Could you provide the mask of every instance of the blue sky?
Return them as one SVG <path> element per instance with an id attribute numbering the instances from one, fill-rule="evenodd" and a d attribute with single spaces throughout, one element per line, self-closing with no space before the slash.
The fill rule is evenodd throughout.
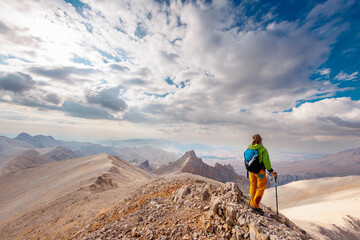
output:
<path id="1" fill-rule="evenodd" d="M 14 134 L 24 131 L 34 134 L 51 134 L 62 138 L 115 139 L 138 138 L 161 138 L 187 142 L 241 146 L 246 146 L 254 133 L 261 133 L 271 149 L 310 152 L 331 152 L 360 146 L 360 60 L 360 7 L 359 1 L 332 0 L 324 1 L 149 1 L 108 0 L 104 1 L 85 0 L 43 1 L 2 1 L 0 5 L 0 125 L 2 134 Z"/>

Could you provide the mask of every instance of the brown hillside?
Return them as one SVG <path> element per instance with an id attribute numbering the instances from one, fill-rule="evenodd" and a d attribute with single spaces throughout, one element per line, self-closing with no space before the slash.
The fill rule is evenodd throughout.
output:
<path id="1" fill-rule="evenodd" d="M 45 164 L 38 167 L 19 171 L 11 175 L 0 175 L 0 239 L 60 239 L 63 233 L 70 234 L 88 221 L 97 212 L 110 206 L 115 202 L 124 197 L 141 183 L 151 178 L 150 174 L 118 158 L 105 154 L 100 154 L 91 156 Z"/>

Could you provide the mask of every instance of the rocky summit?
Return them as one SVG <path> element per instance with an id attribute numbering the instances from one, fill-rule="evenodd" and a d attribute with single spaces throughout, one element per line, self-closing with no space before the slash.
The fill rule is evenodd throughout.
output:
<path id="1" fill-rule="evenodd" d="M 240 176 L 235 172 L 233 167 L 229 164 L 221 165 L 223 164 L 216 163 L 214 167 L 204 163 L 202 159 L 197 157 L 193 150 L 185 153 L 181 158 L 174 162 L 172 162 L 153 171 L 155 174 L 160 175 L 179 172 L 190 173 L 212 179 L 223 183 L 230 182 L 234 182 L 244 191 L 249 191 L 249 183 L 248 179 L 244 176 Z"/>
<path id="2" fill-rule="evenodd" d="M 119 202 L 90 221 L 91 222 L 72 237 L 75 239 L 86 240 L 97 239 L 225 239 L 249 239 L 254 240 L 277 239 L 311 239 L 313 238 L 282 215 L 277 219 L 276 214 L 263 205 L 265 215 L 261 216 L 253 212 L 249 207 L 249 200 L 233 182 L 228 182 L 224 184 L 204 178 L 182 173 L 177 176 L 158 178 L 139 188 L 129 197 Z"/>

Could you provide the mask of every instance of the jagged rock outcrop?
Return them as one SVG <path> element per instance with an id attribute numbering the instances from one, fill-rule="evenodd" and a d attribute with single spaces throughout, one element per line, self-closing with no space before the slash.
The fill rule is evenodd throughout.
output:
<path id="1" fill-rule="evenodd" d="M 309 235 L 283 216 L 276 220 L 275 215 L 270 209 L 263 207 L 266 213 L 263 217 L 251 211 L 248 206 L 248 199 L 244 196 L 235 183 L 226 183 L 225 185 L 192 177 L 174 179 L 158 179 L 140 188 L 129 197 L 108 211 L 97 216 L 84 228 L 75 235 L 74 239 L 204 239 L 249 239 L 254 240 L 277 239 L 312 239 Z"/>
<path id="2" fill-rule="evenodd" d="M 217 163 L 216 162 L 215 167 L 210 166 L 203 162 L 202 159 L 196 157 L 194 150 L 186 153 L 185 152 L 186 162 L 184 166 L 181 171 L 195 174 L 210 178 L 224 183 L 229 181 L 233 181 L 238 175 L 235 172 L 233 168 L 230 164 L 226 164 L 224 165 Z"/>
<path id="3" fill-rule="evenodd" d="M 92 191 L 97 192 L 101 192 L 115 188 L 118 186 L 113 180 L 110 174 L 106 173 L 105 173 L 100 176 L 97 177 L 93 184 L 90 185 L 89 188 Z M 116 167 L 117 171 L 112 170 L 112 172 L 120 173 Z"/>
<path id="4" fill-rule="evenodd" d="M 241 189 L 248 192 L 249 186 L 249 182 L 246 177 L 237 175 L 233 167 L 229 164 L 221 165 L 223 164 L 216 163 L 214 167 L 210 166 L 203 162 L 201 158 L 198 158 L 193 150 L 185 153 L 181 158 L 174 162 L 170 163 L 155 170 L 153 172 L 159 175 L 174 172 L 183 172 L 190 173 L 198 175 L 212 179 L 223 183 L 231 181 L 232 182 L 236 182 Z"/>

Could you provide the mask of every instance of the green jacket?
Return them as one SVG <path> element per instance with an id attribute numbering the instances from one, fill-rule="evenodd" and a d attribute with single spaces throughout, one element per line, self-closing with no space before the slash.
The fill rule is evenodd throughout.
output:
<path id="1" fill-rule="evenodd" d="M 270 160 L 269 155 L 267 150 L 264 146 L 257 144 L 253 145 L 249 145 L 249 149 L 256 150 L 254 149 L 258 150 L 259 156 L 259 162 L 264 164 L 265 168 L 270 171 L 272 171 L 271 163 Z"/>

